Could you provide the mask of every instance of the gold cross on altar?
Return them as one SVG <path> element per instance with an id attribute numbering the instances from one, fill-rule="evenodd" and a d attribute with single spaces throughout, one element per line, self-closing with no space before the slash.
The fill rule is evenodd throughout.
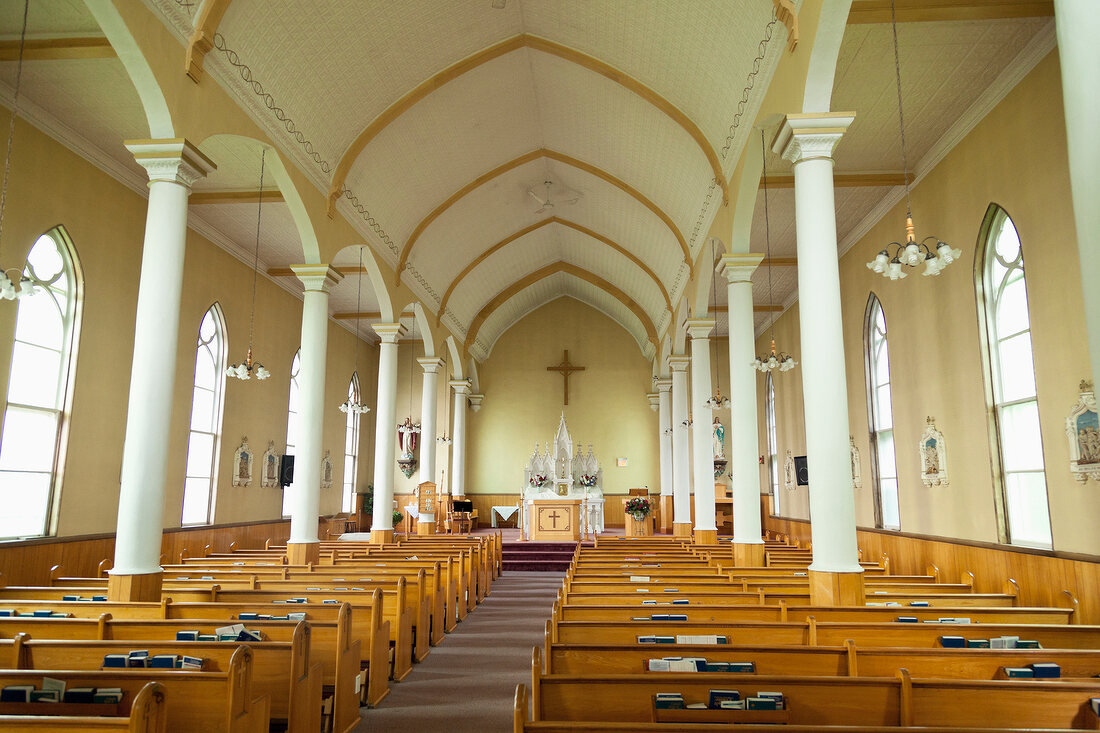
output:
<path id="1" fill-rule="evenodd" d="M 557 371 L 561 373 L 564 378 L 564 405 L 568 405 L 568 380 L 571 372 L 585 370 L 585 367 L 573 365 L 569 363 L 568 350 L 563 350 L 563 362 L 556 366 L 550 366 L 546 367 L 546 371 Z"/>
<path id="2" fill-rule="evenodd" d="M 556 522 L 558 518 L 562 518 L 556 510 L 551 513 L 547 515 L 552 521 L 552 527 L 556 530 Z"/>

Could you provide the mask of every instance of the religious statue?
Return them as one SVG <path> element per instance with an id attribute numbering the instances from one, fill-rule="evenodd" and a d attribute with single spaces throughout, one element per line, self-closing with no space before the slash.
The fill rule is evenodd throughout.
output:
<path id="1" fill-rule="evenodd" d="M 725 429 L 716 415 L 713 422 L 713 451 L 715 459 L 724 459 Z"/>
<path id="2" fill-rule="evenodd" d="M 250 485 L 252 479 L 253 455 L 248 443 L 247 437 L 242 437 L 242 443 L 236 450 L 234 454 L 232 486 L 246 486 Z"/>
<path id="3" fill-rule="evenodd" d="M 1100 481 L 1100 421 L 1095 400 L 1093 383 L 1088 380 L 1082 380 L 1079 386 L 1079 394 L 1078 399 L 1066 421 L 1066 431 L 1070 456 L 1070 469 L 1075 479 L 1080 482 L 1085 482 L 1091 479 Z"/>
<path id="4" fill-rule="evenodd" d="M 399 452 L 402 457 L 412 457 L 415 453 L 418 439 L 417 437 L 421 431 L 421 424 L 413 424 L 410 417 L 406 417 L 403 423 L 397 426 L 398 436 L 398 444 Z"/>
<path id="5" fill-rule="evenodd" d="M 274 441 L 269 441 L 267 449 L 263 456 L 261 484 L 262 487 L 274 487 L 278 485 L 279 481 L 279 455 L 276 450 Z"/>
<path id="6" fill-rule="evenodd" d="M 333 484 L 333 465 L 330 456 L 330 451 L 326 450 L 322 459 L 321 474 L 321 488 L 330 488 Z"/>
<path id="7" fill-rule="evenodd" d="M 919 446 L 920 452 L 922 482 L 928 487 L 948 484 L 947 461 L 947 448 L 943 434 L 936 428 L 934 418 L 930 416 L 926 420 L 927 427 L 921 437 Z"/>

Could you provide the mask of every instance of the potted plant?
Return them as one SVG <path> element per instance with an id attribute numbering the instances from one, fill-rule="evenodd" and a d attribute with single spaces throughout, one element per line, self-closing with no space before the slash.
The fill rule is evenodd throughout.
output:
<path id="1" fill-rule="evenodd" d="M 392 516 L 392 523 L 395 529 L 402 521 L 404 516 L 401 511 L 394 510 Z"/>
<path id="2" fill-rule="evenodd" d="M 625 508 L 626 513 L 631 515 L 636 521 L 641 522 L 648 516 L 651 510 L 650 502 L 648 498 L 638 497 L 634 497 L 627 501 Z"/>

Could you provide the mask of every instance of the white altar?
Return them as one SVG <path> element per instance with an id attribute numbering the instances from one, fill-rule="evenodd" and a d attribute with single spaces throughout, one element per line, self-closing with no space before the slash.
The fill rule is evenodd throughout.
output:
<path id="1" fill-rule="evenodd" d="M 604 499 L 602 489 L 602 470 L 593 452 L 593 446 L 589 443 L 587 455 L 583 453 L 581 444 L 577 444 L 575 449 L 563 414 L 552 445 L 546 442 L 545 453 L 540 453 L 537 442 L 532 454 L 524 465 L 523 504 L 520 520 L 524 539 L 529 539 L 528 526 L 534 504 L 540 501 L 567 498 L 582 500 L 581 511 L 581 535 L 585 537 L 604 531 Z"/>

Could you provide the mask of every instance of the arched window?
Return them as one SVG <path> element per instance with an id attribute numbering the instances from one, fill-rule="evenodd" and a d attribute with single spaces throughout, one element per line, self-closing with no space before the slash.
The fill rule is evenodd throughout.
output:
<path id="1" fill-rule="evenodd" d="M 286 449 L 285 454 L 292 457 L 295 453 L 295 447 L 298 441 L 296 432 L 298 427 L 296 417 L 299 407 L 299 398 L 300 400 L 298 377 L 301 365 L 300 350 L 294 356 L 290 372 L 290 382 Z M 293 486 L 284 487 L 282 505 L 282 516 L 287 517 L 290 513 L 289 499 Z"/>
<path id="2" fill-rule="evenodd" d="M 780 515 L 779 472 L 778 463 L 777 430 L 775 412 L 775 395 L 772 375 L 769 371 L 766 376 L 765 386 L 766 390 L 765 412 L 767 440 L 769 486 L 773 500 L 773 514 Z"/>
<path id="3" fill-rule="evenodd" d="M 884 529 L 900 530 L 900 514 L 892 416 L 890 369 L 885 315 L 879 299 L 872 293 L 869 298 L 865 316 L 865 356 L 870 444 L 875 503 L 876 525 Z"/>
<path id="4" fill-rule="evenodd" d="M 213 523 L 216 498 L 216 482 L 223 411 L 226 362 L 225 323 L 219 304 L 215 303 L 206 312 L 200 324 L 197 342 L 195 374 L 182 512 L 182 525 L 207 524 Z"/>
<path id="5" fill-rule="evenodd" d="M 11 538 L 44 535 L 52 532 L 60 491 L 79 330 L 83 280 L 74 249 L 60 226 L 39 237 L 29 252 L 23 274 L 34 279 L 41 286 L 36 294 L 18 300 L 9 382 L 0 435 L 0 522 L 0 538 Z"/>
<path id="6" fill-rule="evenodd" d="M 1052 542 L 1033 358 L 1024 263 L 1021 242 L 1013 222 L 1004 210 L 992 204 L 983 225 L 983 251 L 980 260 L 979 301 L 982 305 L 985 341 L 983 351 L 989 388 L 987 392 L 991 407 L 992 433 L 996 443 L 994 475 L 1004 538 L 1014 544 L 1050 548 Z"/>
<path id="7" fill-rule="evenodd" d="M 354 498 L 357 475 L 359 432 L 360 413 L 350 409 L 346 416 L 345 441 L 343 476 L 342 512 L 350 512 L 354 510 Z M 349 384 L 348 396 L 355 404 L 360 404 L 360 394 L 358 374 L 354 372 Z"/>

